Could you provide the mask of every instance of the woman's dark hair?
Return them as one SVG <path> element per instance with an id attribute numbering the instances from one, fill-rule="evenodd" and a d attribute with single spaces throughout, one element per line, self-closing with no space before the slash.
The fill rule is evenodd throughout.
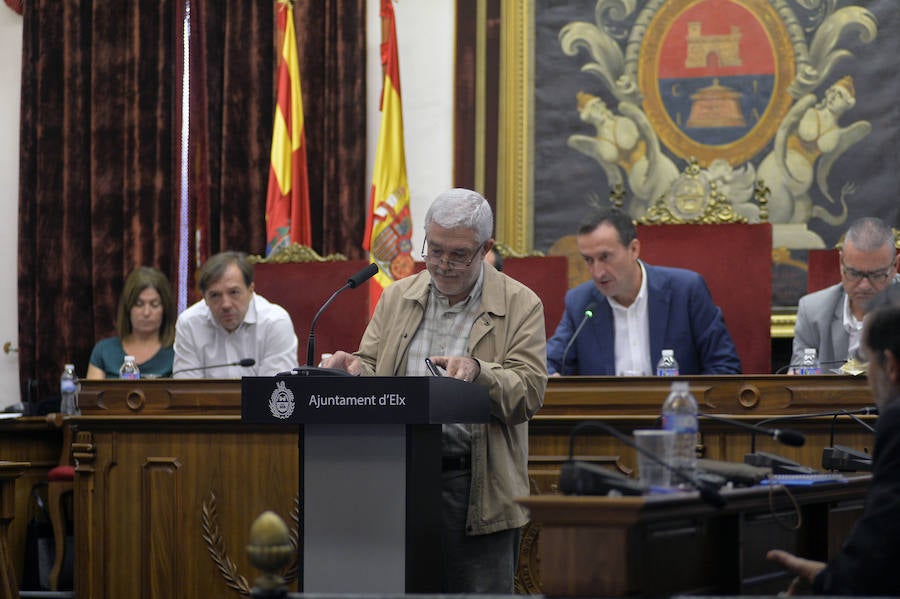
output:
<path id="1" fill-rule="evenodd" d="M 153 267 L 139 267 L 130 273 L 125 282 L 119 301 L 117 312 L 117 329 L 120 339 L 124 339 L 132 333 L 131 310 L 137 302 L 141 293 L 148 288 L 154 288 L 159 294 L 163 309 L 163 317 L 159 331 L 159 337 L 162 347 L 169 347 L 174 343 L 175 333 L 176 309 L 173 295 L 169 281 L 163 273 Z"/>

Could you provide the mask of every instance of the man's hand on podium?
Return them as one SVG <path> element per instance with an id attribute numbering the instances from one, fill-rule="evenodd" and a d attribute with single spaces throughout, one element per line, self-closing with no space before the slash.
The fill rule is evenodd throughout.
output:
<path id="1" fill-rule="evenodd" d="M 474 382 L 480 373 L 481 369 L 480 364 L 476 359 L 468 356 L 430 356 L 432 362 L 446 371 L 446 376 L 462 380 L 466 382 Z"/>
<path id="2" fill-rule="evenodd" d="M 335 352 L 330 356 L 323 359 L 319 366 L 325 368 L 329 368 L 342 370 L 352 375 L 357 376 L 363 372 L 362 361 L 357 357 L 349 353 L 340 350 Z"/>

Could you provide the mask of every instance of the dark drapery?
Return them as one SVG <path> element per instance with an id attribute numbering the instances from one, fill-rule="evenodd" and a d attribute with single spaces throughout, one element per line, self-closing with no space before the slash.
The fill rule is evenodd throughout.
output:
<path id="1" fill-rule="evenodd" d="M 264 212 L 274 98 L 274 2 L 222 2 L 207 0 L 65 0 L 30 0 L 25 4 L 20 158 L 19 313 L 20 376 L 24 387 L 36 379 L 41 395 L 54 394 L 63 362 L 75 362 L 77 372 L 84 373 L 94 341 L 113 334 L 116 304 L 124 278 L 136 265 L 156 265 L 176 283 L 178 263 L 182 111 L 182 30 L 188 5 L 191 19 L 188 190 L 190 217 L 188 280 L 193 285 L 194 258 L 229 248 L 262 254 L 265 246 Z M 365 217 L 365 0 L 298 3 L 297 15 L 310 167 L 314 248 L 320 251 L 359 255 Z"/>
<path id="2" fill-rule="evenodd" d="M 30 0 L 25 4 L 20 145 L 19 265 L 19 326 L 20 372 L 23 382 L 37 378 L 44 392 L 55 387 L 64 362 L 75 362 L 78 372 L 85 372 L 93 341 L 113 332 L 117 297 L 126 273 L 139 264 L 153 265 L 171 274 L 174 244 L 172 198 L 175 194 L 172 148 L 175 46 L 172 29 L 176 0 L 143 0 L 135 2 L 92 2 L 88 0 Z"/>
<path id="3" fill-rule="evenodd" d="M 362 247 L 370 182 L 366 180 L 366 61 L 365 0 L 320 0 L 312 2 L 296 2 L 295 7 L 296 26 L 301 65 L 310 188 L 313 247 L 325 254 L 339 252 L 351 259 L 364 258 Z"/>

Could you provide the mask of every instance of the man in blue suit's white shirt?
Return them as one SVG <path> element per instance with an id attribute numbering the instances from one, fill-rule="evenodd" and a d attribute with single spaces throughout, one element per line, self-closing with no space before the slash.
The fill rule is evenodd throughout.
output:
<path id="1" fill-rule="evenodd" d="M 639 260 L 640 246 L 635 226 L 628 215 L 614 207 L 592 213 L 582 221 L 577 233 L 577 244 L 592 280 L 567 291 L 564 314 L 553 336 L 547 343 L 548 373 L 563 375 L 618 375 L 637 376 L 654 374 L 662 349 L 673 349 L 681 374 L 729 374 L 742 372 L 734 344 L 726 328 L 721 311 L 713 302 L 706 283 L 698 273 L 683 269 L 651 266 Z M 573 337 L 582 321 L 586 321 L 577 336 Z"/>

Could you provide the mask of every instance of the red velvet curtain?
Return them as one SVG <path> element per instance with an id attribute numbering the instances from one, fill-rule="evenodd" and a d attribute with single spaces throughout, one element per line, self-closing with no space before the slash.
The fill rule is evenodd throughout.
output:
<path id="1" fill-rule="evenodd" d="M 183 23 L 189 12 L 191 23 L 188 191 L 190 214 L 189 271 L 193 274 L 195 259 L 228 248 L 262 254 L 265 246 L 264 212 L 274 97 L 275 2 L 222 2 L 215 0 L 29 0 L 25 2 L 20 160 L 19 313 L 20 375 L 24 389 L 37 380 L 40 394 L 54 394 L 63 362 L 74 362 L 78 373 L 84 373 L 94 342 L 113 333 L 116 304 L 125 277 L 135 266 L 152 264 L 177 281 L 179 231 Z M 359 255 L 365 217 L 365 0 L 299 3 L 296 10 L 310 160 L 314 244 L 321 251 Z"/>
<path id="2" fill-rule="evenodd" d="M 175 93 L 173 29 L 177 0 L 140 0 L 131 2 L 76 0 L 28 0 L 24 14 L 20 165 L 19 250 L 19 325 L 20 373 L 23 383 L 37 379 L 43 392 L 56 390 L 63 362 L 75 362 L 78 373 L 84 373 L 94 340 L 113 333 L 117 295 L 126 274 L 137 265 L 151 265 L 171 274 L 174 242 L 172 202 L 177 181 L 173 176 L 173 100 Z"/>

